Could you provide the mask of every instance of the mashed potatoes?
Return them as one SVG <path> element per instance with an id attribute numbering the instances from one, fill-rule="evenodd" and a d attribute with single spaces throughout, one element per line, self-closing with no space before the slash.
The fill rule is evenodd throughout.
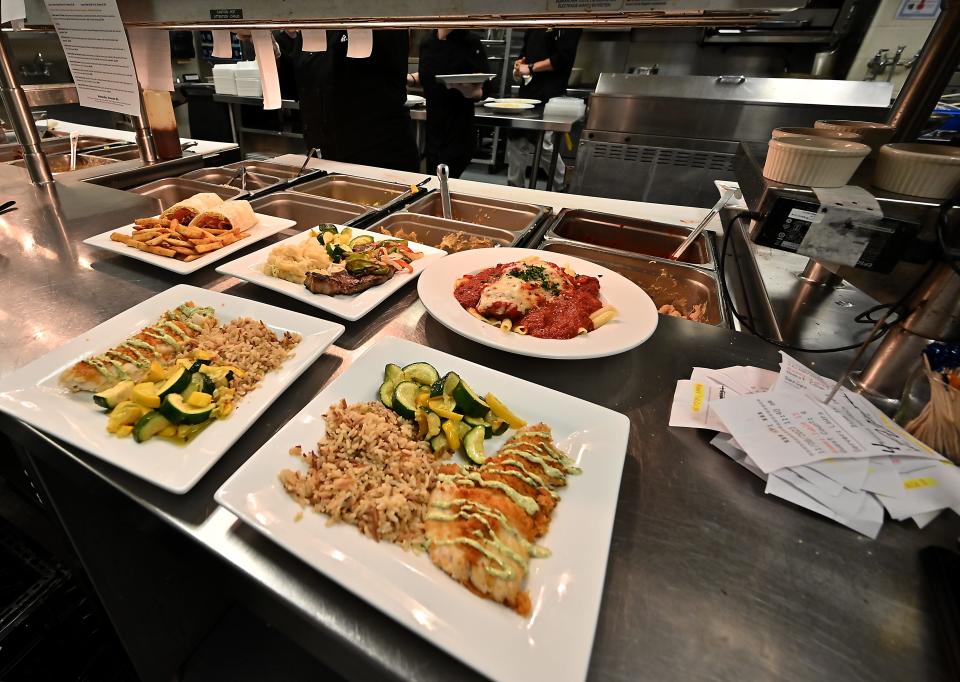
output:
<path id="1" fill-rule="evenodd" d="M 307 271 L 321 272 L 329 268 L 331 261 L 323 245 L 313 236 L 309 236 L 302 242 L 295 244 L 278 246 L 271 251 L 263 268 L 264 274 L 303 285 Z"/>

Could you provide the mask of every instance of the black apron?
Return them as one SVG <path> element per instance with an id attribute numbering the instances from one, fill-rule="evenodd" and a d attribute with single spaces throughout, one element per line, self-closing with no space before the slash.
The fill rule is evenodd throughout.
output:
<path id="1" fill-rule="evenodd" d="M 489 68 L 484 47 L 478 36 L 468 30 L 459 29 L 451 32 L 445 40 L 440 40 L 434 30 L 420 45 L 419 76 L 426 100 L 427 113 L 425 151 L 428 172 L 433 172 L 439 162 L 448 165 L 451 177 L 459 177 L 470 162 L 476 147 L 477 135 L 474 123 L 474 102 L 455 89 L 448 88 L 436 79 L 436 75 L 470 73 L 487 73 Z"/>
<path id="2" fill-rule="evenodd" d="M 324 159 L 416 172 L 419 168 L 419 157 L 406 104 L 406 83 L 409 40 L 407 30 L 373 30 L 373 50 L 369 58 L 347 58 L 346 31 L 327 31 L 327 51 L 320 53 L 302 52 L 302 37 L 298 35 L 286 56 L 293 62 L 307 147 L 318 147 Z"/>

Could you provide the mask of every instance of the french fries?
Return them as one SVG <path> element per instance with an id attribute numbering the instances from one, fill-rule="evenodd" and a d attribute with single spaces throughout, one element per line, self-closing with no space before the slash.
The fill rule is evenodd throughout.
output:
<path id="1" fill-rule="evenodd" d="M 172 220 L 161 218 L 142 218 L 134 221 L 134 232 L 128 235 L 121 232 L 113 232 L 110 236 L 111 240 L 148 253 L 190 262 L 206 254 L 220 249 L 248 236 L 248 232 L 237 232 L 225 229 L 210 229 L 181 225 L 176 219 Z"/>

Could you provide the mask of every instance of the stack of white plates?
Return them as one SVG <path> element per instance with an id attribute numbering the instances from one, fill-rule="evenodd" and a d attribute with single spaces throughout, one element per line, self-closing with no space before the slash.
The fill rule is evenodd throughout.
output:
<path id="1" fill-rule="evenodd" d="M 580 118 L 584 116 L 586 107 L 585 102 L 581 99 L 573 97 L 553 97 L 546 104 L 544 110 L 544 115 L 547 116 L 559 115 Z"/>
<path id="2" fill-rule="evenodd" d="M 236 64 L 235 72 L 236 76 L 236 93 L 239 96 L 254 97 L 262 97 L 262 86 L 259 69 L 256 61 L 244 61 Z"/>
<path id="3" fill-rule="evenodd" d="M 215 88 L 215 92 L 219 94 L 237 95 L 236 73 L 235 64 L 216 64 L 213 68 L 213 75 Z"/>

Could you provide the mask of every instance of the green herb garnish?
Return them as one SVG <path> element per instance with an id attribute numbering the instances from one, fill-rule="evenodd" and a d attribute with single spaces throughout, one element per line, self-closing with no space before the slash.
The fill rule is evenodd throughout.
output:
<path id="1" fill-rule="evenodd" d="M 559 293 L 559 285 L 549 280 L 547 274 L 545 266 L 530 265 L 523 269 L 514 270 L 509 272 L 508 275 L 519 279 L 526 282 L 539 283 L 541 287 L 550 292 L 555 294 Z"/>

